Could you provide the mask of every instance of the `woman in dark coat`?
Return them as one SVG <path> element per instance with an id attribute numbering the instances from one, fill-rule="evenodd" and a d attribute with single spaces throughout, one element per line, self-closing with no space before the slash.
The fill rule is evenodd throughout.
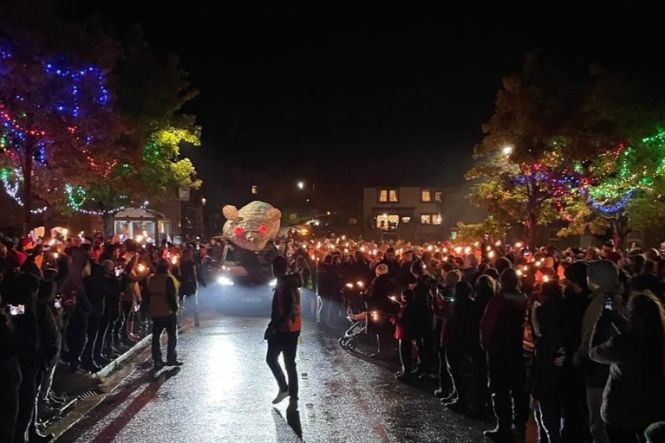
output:
<path id="1" fill-rule="evenodd" d="M 388 267 L 384 264 L 379 264 L 375 270 L 376 276 L 367 291 L 366 300 L 368 315 L 367 334 L 376 334 L 377 338 L 377 352 L 373 355 L 376 357 L 385 357 L 390 349 L 392 331 L 392 327 L 388 320 L 389 317 L 397 314 L 397 304 L 390 298 L 396 296 L 397 292 L 397 286 L 395 280 L 390 276 Z"/>
<path id="2" fill-rule="evenodd" d="M 468 358 L 479 354 L 480 347 L 479 328 L 481 313 L 475 301 L 471 297 L 474 288 L 466 281 L 456 283 L 454 305 L 451 317 L 446 323 L 443 334 L 443 344 L 446 350 L 446 357 L 449 373 L 453 383 L 453 389 L 457 396 L 445 405 L 455 412 L 471 414 L 480 412 L 477 404 L 470 404 L 466 394 L 467 390 L 463 380 L 463 362 Z M 478 372 L 474 371 L 474 378 Z"/>
<path id="3" fill-rule="evenodd" d="M 416 375 L 422 375 L 431 364 L 434 350 L 433 346 L 432 327 L 433 316 L 432 307 L 432 293 L 435 283 L 431 277 L 426 272 L 426 267 L 422 261 L 416 259 L 411 266 L 411 273 L 415 279 L 415 283 L 413 283 L 414 301 L 414 316 L 413 320 L 414 334 L 418 347 L 418 364 L 416 370 Z"/>
<path id="4" fill-rule="evenodd" d="M 561 427 L 563 392 L 563 365 L 564 361 L 563 310 L 562 291 L 558 282 L 553 281 L 541 285 L 541 303 L 536 302 L 532 319 L 532 325 L 535 341 L 534 381 L 533 390 L 533 398 L 537 403 L 535 412 L 540 436 L 539 441 L 545 443 L 557 443 L 562 441 L 561 434 Z"/>
<path id="5" fill-rule="evenodd" d="M 659 300 L 651 292 L 635 293 L 628 302 L 629 324 L 625 327 L 616 311 L 605 309 L 595 325 L 591 341 L 590 358 L 599 364 L 610 364 L 610 375 L 604 390 L 601 415 L 607 426 L 607 432 L 612 443 L 634 442 L 643 441 L 644 430 L 651 424 L 665 419 L 665 392 L 664 367 L 665 357 L 663 348 L 665 325 L 665 313 Z M 618 335 L 603 343 L 598 343 L 596 331 L 608 325 L 620 329 L 625 329 L 624 333 Z"/>
<path id="6" fill-rule="evenodd" d="M 199 326 L 199 316 L 197 292 L 198 286 L 197 280 L 198 274 L 197 266 L 192 257 L 192 249 L 188 248 L 183 251 L 180 266 L 180 301 L 181 311 L 179 320 L 181 320 L 185 310 L 193 310 L 195 328 Z"/>
<path id="7" fill-rule="evenodd" d="M 325 327 L 334 327 L 337 319 L 337 304 L 341 287 L 341 278 L 333 266 L 333 256 L 327 255 L 319 266 L 317 273 L 317 290 L 320 301 L 319 311 L 318 315 L 320 324 Z"/>

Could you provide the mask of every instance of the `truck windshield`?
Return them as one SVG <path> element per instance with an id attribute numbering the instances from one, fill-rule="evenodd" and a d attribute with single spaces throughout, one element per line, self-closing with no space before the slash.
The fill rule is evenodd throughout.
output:
<path id="1" fill-rule="evenodd" d="M 227 248 L 225 262 L 232 265 L 237 265 L 245 267 L 270 266 L 277 252 L 273 246 L 269 245 L 261 251 L 256 252 L 230 246 Z"/>

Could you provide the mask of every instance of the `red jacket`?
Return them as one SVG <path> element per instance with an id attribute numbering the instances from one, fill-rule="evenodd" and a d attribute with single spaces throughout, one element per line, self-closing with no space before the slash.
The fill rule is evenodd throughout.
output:
<path id="1" fill-rule="evenodd" d="M 526 297 L 520 293 L 501 292 L 489 300 L 480 324 L 481 345 L 489 354 L 521 354 L 524 322 L 526 310 Z"/>

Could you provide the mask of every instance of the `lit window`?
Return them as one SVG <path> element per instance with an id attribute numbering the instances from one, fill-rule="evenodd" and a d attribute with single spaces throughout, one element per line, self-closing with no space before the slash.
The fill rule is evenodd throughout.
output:
<path id="1" fill-rule="evenodd" d="M 400 217 L 395 214 L 389 214 L 385 213 L 383 214 L 377 215 L 376 220 L 376 228 L 378 229 L 387 231 L 392 230 L 396 230 L 399 224 Z"/>
<path id="2" fill-rule="evenodd" d="M 384 189 L 379 190 L 379 194 L 378 201 L 381 202 L 387 202 L 388 200 L 388 190 Z"/>
<path id="3" fill-rule="evenodd" d="M 432 224 L 432 218 L 431 214 L 421 214 L 421 224 Z"/>
<path id="4" fill-rule="evenodd" d="M 430 190 L 427 189 L 423 189 L 421 192 L 421 201 L 424 202 L 431 202 L 431 194 Z"/>
<path id="5" fill-rule="evenodd" d="M 402 223 L 406 223 L 404 224 L 410 223 L 411 219 L 411 217 L 409 216 L 404 216 L 406 217 L 402 217 Z"/>
<path id="6" fill-rule="evenodd" d="M 442 200 L 442 192 L 438 191 L 434 193 L 435 197 L 436 198 L 434 198 L 436 202 L 441 202 Z"/>
<path id="7" fill-rule="evenodd" d="M 432 217 L 432 224 L 437 225 L 441 225 L 442 223 L 442 218 L 441 214 L 433 214 Z"/>
<path id="8" fill-rule="evenodd" d="M 398 194 L 397 190 L 393 189 L 392 189 L 390 190 L 389 191 L 389 201 L 392 202 L 397 202 L 399 201 Z"/>
<path id="9" fill-rule="evenodd" d="M 251 188 L 251 194 L 254 195 L 258 194 L 258 186 L 256 185 L 252 185 Z"/>

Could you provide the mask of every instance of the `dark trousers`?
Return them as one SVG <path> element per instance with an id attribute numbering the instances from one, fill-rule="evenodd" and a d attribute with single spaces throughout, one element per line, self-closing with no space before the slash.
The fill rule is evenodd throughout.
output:
<path id="1" fill-rule="evenodd" d="M 644 435 L 644 429 L 638 429 L 628 430 L 615 428 L 607 425 L 606 429 L 611 443 L 640 443 L 646 441 Z"/>
<path id="2" fill-rule="evenodd" d="M 330 326 L 331 302 L 330 298 L 327 296 L 319 296 L 319 305 L 318 314 L 317 318 L 318 322 L 325 326 Z"/>
<path id="3" fill-rule="evenodd" d="M 96 360 L 100 360 L 103 358 L 103 354 L 107 349 L 107 338 L 110 322 L 110 313 L 106 306 L 100 318 L 100 319 L 97 337 L 93 350 L 93 358 Z"/>
<path id="4" fill-rule="evenodd" d="M 439 387 L 442 391 L 446 392 L 450 390 L 452 386 L 452 381 L 449 374 L 448 369 L 446 358 L 446 349 L 440 346 L 437 350 L 438 364 L 438 375 Z"/>
<path id="5" fill-rule="evenodd" d="M 114 338 L 114 334 L 116 334 L 116 326 L 119 321 L 120 314 L 119 303 L 118 299 L 117 298 L 111 299 L 107 305 L 107 325 L 105 329 L 105 337 L 102 352 L 106 354 L 110 354 L 113 351 L 112 346 L 115 341 Z"/>
<path id="6" fill-rule="evenodd" d="M 491 407 L 491 399 L 488 387 L 488 373 L 487 358 L 485 353 L 482 348 L 478 347 L 471 355 L 472 361 L 472 367 L 476 389 L 477 400 L 480 407 L 484 409 Z"/>
<path id="7" fill-rule="evenodd" d="M 558 443 L 562 442 L 561 429 L 561 408 L 558 400 L 553 399 L 551 400 L 542 400 L 538 401 L 535 411 L 535 416 L 539 432 L 539 443 Z"/>
<path id="8" fill-rule="evenodd" d="M 299 332 L 277 332 L 268 339 L 268 348 L 266 358 L 266 362 L 271 370 L 278 384 L 280 391 L 285 391 L 288 389 L 290 398 L 293 402 L 298 400 L 298 377 L 295 359 L 296 357 Z M 284 363 L 288 378 L 288 385 L 278 360 L 279 354 L 283 354 Z"/>
<path id="9" fill-rule="evenodd" d="M 412 358 L 413 342 L 416 342 L 418 354 L 418 362 L 416 371 L 421 372 L 425 372 L 430 362 L 431 350 L 432 342 L 430 337 L 426 338 L 420 337 L 413 340 L 408 339 L 400 340 L 399 343 L 399 353 L 402 366 L 402 371 L 405 373 L 411 373 L 413 366 Z"/>
<path id="10" fill-rule="evenodd" d="M 21 375 L 19 365 L 17 359 L 12 358 L 0 374 L 0 442 L 5 443 L 10 443 L 14 442 L 19 404 L 19 389 L 21 382 Z"/>
<path id="11" fill-rule="evenodd" d="M 399 355 L 402 368 L 402 372 L 405 374 L 410 374 L 412 370 L 412 340 L 408 339 L 399 339 Z"/>
<path id="12" fill-rule="evenodd" d="M 168 338 L 167 345 L 167 362 L 174 362 L 177 357 L 176 351 L 177 337 L 177 319 L 176 314 L 172 314 L 165 317 L 157 317 L 153 318 L 152 337 L 152 357 L 155 362 L 162 362 L 162 356 L 160 338 L 163 331 L 166 330 Z"/>
<path id="13" fill-rule="evenodd" d="M 178 318 L 178 326 L 180 326 L 182 319 L 185 314 L 191 313 L 193 314 L 195 326 L 198 326 L 200 322 L 199 317 L 199 306 L 197 294 L 195 291 L 193 294 L 181 294 L 180 299 L 180 308 Z"/>
<path id="14" fill-rule="evenodd" d="M 583 373 L 578 373 L 577 369 L 569 368 L 564 371 L 562 382 L 562 416 L 563 420 L 562 441 L 571 442 L 591 443 L 592 441 L 589 431 L 589 422 L 586 398 L 586 385 Z"/>
<path id="15" fill-rule="evenodd" d="M 452 381 L 452 386 L 460 401 L 466 401 L 466 391 L 463 379 L 463 366 L 465 353 L 459 350 L 447 349 L 446 352 L 446 359 L 448 372 Z"/>
<path id="16" fill-rule="evenodd" d="M 132 318 L 133 310 L 132 312 L 133 301 L 121 301 L 119 317 L 115 324 L 114 331 L 113 333 L 123 339 L 127 337 L 127 324 Z"/>
<path id="17" fill-rule="evenodd" d="M 67 328 L 66 339 L 68 351 L 67 358 L 68 363 L 75 367 L 79 366 L 83 352 L 86 346 L 88 339 L 88 315 L 79 312 L 75 312 L 68 324 Z"/>
<path id="18" fill-rule="evenodd" d="M 520 353 L 512 354 L 494 354 L 488 355 L 489 378 L 489 389 L 491 393 L 494 411 L 500 430 L 510 430 L 512 423 L 517 430 L 524 430 L 527 422 L 529 413 L 528 402 L 528 395 L 525 388 L 525 368 L 523 359 Z"/>
<path id="19" fill-rule="evenodd" d="M 35 402 L 37 394 L 37 387 L 36 383 L 38 368 L 34 356 L 29 358 L 20 358 L 20 364 L 22 379 L 18 393 L 18 413 L 16 422 L 15 441 L 23 443 L 29 438 L 29 430 L 35 408 Z"/>
<path id="20" fill-rule="evenodd" d="M 88 316 L 87 340 L 81 359 L 83 364 L 89 366 L 95 363 L 96 357 L 94 354 L 97 346 L 101 319 L 101 312 L 93 312 Z"/>
<path id="21" fill-rule="evenodd" d="M 418 354 L 419 358 L 418 367 L 419 370 L 425 372 L 431 368 L 433 359 L 433 340 L 431 334 L 426 331 L 423 336 L 417 341 L 418 347 Z M 431 330 L 431 325 L 428 329 Z"/>

